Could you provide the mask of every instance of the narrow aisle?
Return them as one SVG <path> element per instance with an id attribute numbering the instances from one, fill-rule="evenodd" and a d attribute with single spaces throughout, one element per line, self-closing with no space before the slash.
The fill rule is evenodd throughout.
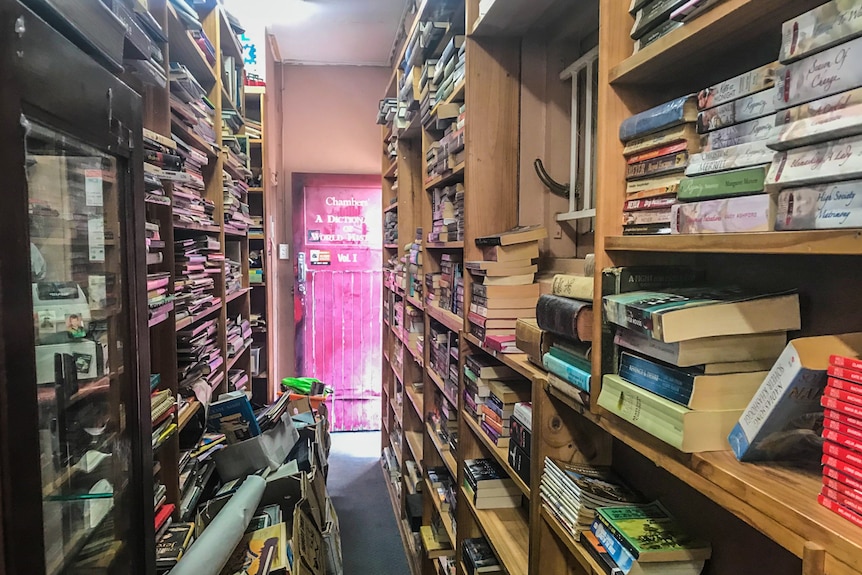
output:
<path id="1" fill-rule="evenodd" d="M 354 433 L 333 433 L 329 462 L 328 489 L 339 518 L 341 532 L 344 575 L 411 575 L 380 464 L 380 432 L 358 432 Z"/>

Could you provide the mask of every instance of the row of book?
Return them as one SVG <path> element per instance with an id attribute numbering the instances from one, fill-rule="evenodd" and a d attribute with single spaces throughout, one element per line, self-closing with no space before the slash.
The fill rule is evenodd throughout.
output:
<path id="1" fill-rule="evenodd" d="M 432 214 L 432 228 L 428 234 L 427 239 L 430 243 L 464 241 L 464 187 L 462 183 L 457 183 L 448 186 L 435 188 L 430 191 Z"/>
<path id="2" fill-rule="evenodd" d="M 221 383 L 223 376 L 221 368 L 224 362 L 221 349 L 218 343 L 218 324 L 217 319 L 209 319 L 190 326 L 177 332 L 178 376 L 180 389 L 187 390 L 192 390 L 197 386 L 202 384 L 211 390 Z"/>
<path id="3" fill-rule="evenodd" d="M 430 349 L 429 354 L 430 368 L 444 381 L 444 391 L 451 399 L 457 398 L 459 385 L 458 368 L 458 356 L 459 334 L 432 320 L 430 327 Z"/>
<path id="4" fill-rule="evenodd" d="M 862 28 L 852 16 L 854 7 L 843 0 L 832 0 L 783 24 L 779 60 L 631 117 L 620 126 L 620 137 L 624 141 L 628 180 L 623 218 L 624 233 L 717 233 L 849 228 L 862 226 L 862 217 L 855 193 L 862 170 L 855 158 L 862 142 L 862 73 L 855 66 L 843 66 L 844 56 L 862 44 Z M 818 81 L 826 67 L 831 79 L 826 83 Z"/>
<path id="5" fill-rule="evenodd" d="M 632 0 L 629 11 L 634 19 L 633 25 L 630 35 L 634 42 L 633 53 L 636 53 L 699 15 L 724 0 Z"/>
<path id="6" fill-rule="evenodd" d="M 220 297 L 216 296 L 215 283 L 224 270 L 225 258 L 218 239 L 208 235 L 202 235 L 195 238 L 175 239 L 174 244 L 174 303 L 177 323 L 222 303 Z"/>
<path id="7" fill-rule="evenodd" d="M 464 405 L 466 412 L 473 416 L 491 442 L 498 447 L 508 448 L 511 431 L 511 421 L 516 405 L 530 400 L 530 387 L 517 372 L 483 353 L 467 356 L 464 368 Z"/>
<path id="8" fill-rule="evenodd" d="M 437 129 L 442 130 L 443 134 L 439 140 L 432 141 L 425 152 L 426 167 L 426 182 L 451 173 L 459 166 L 463 164 L 466 158 L 465 141 L 466 109 L 464 104 L 454 104 L 451 113 L 447 114 L 439 108 L 437 112 Z"/>
<path id="9" fill-rule="evenodd" d="M 170 292 L 170 272 L 147 273 L 147 289 L 148 321 L 149 325 L 156 325 L 167 319 L 174 308 L 173 296 Z"/>

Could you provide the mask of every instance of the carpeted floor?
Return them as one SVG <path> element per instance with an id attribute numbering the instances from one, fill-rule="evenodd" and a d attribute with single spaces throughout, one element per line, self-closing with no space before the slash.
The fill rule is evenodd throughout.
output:
<path id="1" fill-rule="evenodd" d="M 356 433 L 333 433 L 329 461 L 328 490 L 339 518 L 341 532 L 344 575 L 411 575 L 380 464 L 380 432 L 360 432 Z"/>

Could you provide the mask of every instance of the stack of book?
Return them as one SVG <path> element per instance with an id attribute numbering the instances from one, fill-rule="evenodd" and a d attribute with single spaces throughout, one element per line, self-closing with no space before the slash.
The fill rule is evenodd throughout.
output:
<path id="1" fill-rule="evenodd" d="M 398 241 L 398 217 L 397 210 L 391 210 L 393 211 L 386 212 L 384 216 L 384 226 L 383 235 L 385 244 L 396 244 Z"/>
<path id="2" fill-rule="evenodd" d="M 216 147 L 216 137 L 214 115 L 214 110 L 211 103 L 206 99 L 207 94 L 194 77 L 182 64 L 172 62 L 170 72 L 170 83 L 171 95 L 170 99 L 172 122 L 180 126 L 197 136 L 206 144 L 212 147 Z"/>
<path id="3" fill-rule="evenodd" d="M 179 461 L 180 495 L 180 518 L 184 521 L 194 521 L 197 510 L 198 504 L 213 479 L 215 470 L 215 464 L 211 456 L 225 446 L 225 436 L 220 434 L 205 434 L 195 449 L 183 452 Z"/>
<path id="4" fill-rule="evenodd" d="M 248 320 L 240 316 L 236 317 L 229 317 L 226 325 L 227 357 L 230 359 L 244 352 L 252 344 L 252 332 L 250 324 Z"/>
<path id="5" fill-rule="evenodd" d="M 398 106 L 396 98 L 385 98 L 379 101 L 379 105 L 377 119 L 377 124 L 384 125 L 392 123 L 397 113 L 397 108 Z"/>
<path id="6" fill-rule="evenodd" d="M 290 402 L 290 394 L 284 393 L 278 400 L 259 411 L 256 415 L 258 425 L 262 432 L 266 431 L 272 428 L 279 422 L 286 411 Z"/>
<path id="7" fill-rule="evenodd" d="M 194 541 L 194 523 L 176 523 L 168 527 L 162 535 L 157 539 L 156 550 L 156 569 L 158 574 L 162 575 L 170 571 L 184 555 L 187 550 Z"/>
<path id="8" fill-rule="evenodd" d="M 164 30 L 148 9 L 147 3 L 139 3 L 132 8 L 121 3 L 113 4 L 113 11 L 123 22 L 126 29 L 126 38 L 123 63 L 126 71 L 140 79 L 143 83 L 162 88 L 167 85 L 167 79 L 164 72 L 165 62 L 164 54 L 158 45 L 168 42 Z"/>
<path id="9" fill-rule="evenodd" d="M 246 370 L 240 369 L 230 369 L 228 372 L 228 391 L 242 391 L 247 388 L 250 380 Z"/>
<path id="10" fill-rule="evenodd" d="M 262 139 L 262 123 L 258 121 L 245 117 L 245 133 L 249 138 L 256 139 Z"/>
<path id="11" fill-rule="evenodd" d="M 160 232 L 160 226 L 158 221 L 147 221 L 145 224 L 145 231 L 146 257 L 147 265 L 154 265 L 162 263 L 165 260 L 162 251 L 165 247 L 165 242 L 161 239 Z"/>
<path id="12" fill-rule="evenodd" d="M 673 573 L 697 575 L 703 570 L 705 563 L 711 556 L 711 546 L 707 543 L 697 540 L 681 527 L 661 504 L 655 503 L 598 508 L 590 530 L 606 553 L 604 557 L 599 554 L 602 564 L 623 573 L 642 574 L 656 574 Z M 590 552 L 589 542 L 593 538 L 587 538 L 587 548 Z"/>
<path id="13" fill-rule="evenodd" d="M 465 124 L 466 114 L 464 105 L 460 104 L 449 104 L 436 107 L 436 128 L 445 132 L 440 140 L 432 142 L 426 152 L 426 183 L 438 177 L 444 176 L 449 174 L 465 161 Z"/>
<path id="14" fill-rule="evenodd" d="M 642 502 L 641 497 L 630 489 L 609 467 L 604 467 L 556 461 L 546 457 L 540 487 L 542 504 L 577 541 L 582 533 L 589 532 L 596 515 L 596 508 Z"/>
<path id="15" fill-rule="evenodd" d="M 173 295 L 169 293 L 170 275 L 169 271 L 159 273 L 151 273 L 147 275 L 147 287 L 148 321 L 149 325 L 155 325 L 166 319 L 174 308 Z"/>
<path id="16" fill-rule="evenodd" d="M 466 568 L 466 575 L 491 575 L 504 572 L 497 558 L 486 539 L 480 537 L 478 538 L 471 538 L 463 540 L 462 551 L 463 566 Z"/>
<path id="17" fill-rule="evenodd" d="M 590 393 L 591 377 L 591 348 L 593 324 L 593 311 L 592 306 L 594 287 L 594 277 L 563 274 L 558 274 L 553 277 L 551 293 L 540 296 L 536 310 L 537 325 L 540 329 L 553 335 L 550 349 L 542 355 L 542 364 L 549 372 L 549 385 L 580 401 Z M 575 387 L 576 392 L 566 388 Z"/>
<path id="18" fill-rule="evenodd" d="M 178 321 L 221 303 L 221 299 L 215 296 L 215 282 L 213 277 L 224 269 L 223 255 L 219 252 L 220 246 L 218 239 L 203 235 L 200 239 L 182 239 L 174 241 L 175 259 L 175 307 Z"/>
<path id="19" fill-rule="evenodd" d="M 798 294 L 791 292 L 769 294 L 749 292 L 736 288 L 673 288 L 660 292 L 637 292 L 605 296 L 603 302 L 606 321 L 626 329 L 617 331 L 615 342 L 622 350 L 617 375 L 605 375 L 598 404 L 683 452 L 715 451 L 729 449 L 727 437 L 785 347 L 787 331 L 798 330 L 801 325 Z"/>
<path id="20" fill-rule="evenodd" d="M 407 270 L 409 278 L 407 294 L 422 301 L 423 297 L 423 277 L 421 273 L 421 268 L 423 264 L 422 228 L 417 228 L 414 242 L 409 245 L 407 256 Z"/>
<path id="21" fill-rule="evenodd" d="M 430 359 L 432 370 L 444 381 L 444 392 L 452 398 L 458 397 L 458 362 L 457 355 L 453 356 L 453 350 L 458 350 L 458 334 L 439 324 L 435 321 L 431 322 L 431 340 Z M 454 368 L 455 377 L 450 377 Z"/>
<path id="22" fill-rule="evenodd" d="M 459 183 L 444 187 L 438 187 L 431 190 L 432 214 L 432 228 L 428 235 L 427 240 L 431 243 L 459 241 L 458 230 L 463 228 L 463 184 Z M 460 210 L 456 204 L 459 199 L 457 195 L 460 191 Z"/>
<path id="23" fill-rule="evenodd" d="M 401 67 L 405 72 L 416 67 L 420 67 L 426 58 L 438 56 L 443 48 L 440 44 L 450 27 L 450 22 L 443 20 L 427 20 L 419 23 L 415 28 L 414 33 L 408 41 Z"/>
<path id="24" fill-rule="evenodd" d="M 425 273 L 425 284 L 424 291 L 426 304 L 439 301 L 441 288 L 440 287 L 440 282 L 442 275 L 438 272 Z"/>
<path id="25" fill-rule="evenodd" d="M 635 20 L 631 32 L 631 36 L 634 41 L 633 53 L 637 53 L 644 48 L 675 30 L 722 0 L 632 0 L 629 11 Z"/>
<path id="26" fill-rule="evenodd" d="M 457 437 L 458 431 L 458 419 L 457 406 L 452 404 L 443 394 L 441 391 L 437 390 L 434 397 L 434 409 L 427 416 L 427 420 L 431 427 L 432 432 L 437 436 L 444 450 L 448 449 L 450 437 Z"/>
<path id="27" fill-rule="evenodd" d="M 241 235 L 246 234 L 250 225 L 252 224 L 252 220 L 249 214 L 248 197 L 248 186 L 245 181 L 232 178 L 227 171 L 223 171 L 223 212 L 225 232 Z"/>
<path id="28" fill-rule="evenodd" d="M 441 274 L 439 283 L 440 287 L 440 295 L 438 305 L 442 309 L 463 317 L 463 271 L 461 257 L 461 253 L 442 253 L 440 262 Z"/>
<path id="29" fill-rule="evenodd" d="M 240 263 L 227 257 L 225 259 L 225 285 L 226 297 L 229 297 L 243 289 L 242 284 L 242 267 Z"/>
<path id="30" fill-rule="evenodd" d="M 514 408 L 509 427 L 510 435 L 508 454 L 508 461 L 513 469 L 526 484 L 530 484 L 532 418 L 532 404 L 526 401 L 517 403 Z"/>
<path id="31" fill-rule="evenodd" d="M 543 226 L 528 226 L 476 239 L 476 245 L 483 250 L 483 260 L 466 262 L 466 267 L 473 274 L 472 297 L 469 316 L 470 332 L 488 347 L 502 353 L 514 353 L 518 351 L 515 345 L 515 331 L 517 318 L 535 318 L 537 301 L 540 290 L 539 284 L 534 284 L 535 275 L 538 269 L 535 263 L 539 255 L 538 242 L 548 234 Z"/>
<path id="32" fill-rule="evenodd" d="M 511 420 L 516 403 L 530 400 L 530 390 L 528 386 L 524 386 L 522 378 L 514 370 L 495 361 L 483 354 L 468 356 L 465 362 L 465 406 L 468 412 L 475 416 L 483 431 L 494 445 L 505 448 L 509 446 Z"/>
<path id="33" fill-rule="evenodd" d="M 773 160 L 766 181 L 767 191 L 778 192 L 776 226 L 780 230 L 797 230 L 862 227 L 862 203 L 857 192 L 862 178 L 862 163 L 857 159 L 862 148 L 862 64 L 846 56 L 862 49 L 856 3 L 845 0 L 834 0 L 784 23 L 780 56 L 783 67 L 779 75 L 776 123 L 780 131 L 768 145 L 778 151 Z"/>
<path id="34" fill-rule="evenodd" d="M 821 402 L 824 408 L 823 433 L 824 442 L 822 459 L 823 469 L 823 486 L 818 499 L 820 503 L 834 512 L 857 525 L 862 527 L 862 362 L 859 358 L 834 355 L 830 357 L 829 378 Z"/>
<path id="35" fill-rule="evenodd" d="M 416 72 L 411 68 L 406 71 L 401 76 L 398 93 L 398 113 L 399 127 L 405 127 L 415 118 L 418 113 L 419 107 L 418 95 L 414 83 L 414 75 Z"/>
<path id="36" fill-rule="evenodd" d="M 465 410 L 481 423 L 483 416 L 483 407 L 491 392 L 489 383 L 491 378 L 504 379 L 515 379 L 519 376 L 514 370 L 483 354 L 474 354 L 466 357 L 464 369 L 465 375 L 464 388 Z"/>
<path id="37" fill-rule="evenodd" d="M 491 459 L 465 459 L 464 464 L 464 476 L 463 487 L 469 499 L 477 509 L 515 508 L 520 506 L 522 496 L 518 487 L 497 462 Z"/>
<path id="38" fill-rule="evenodd" d="M 624 235 L 668 234 L 671 230 L 671 206 L 675 204 L 680 181 L 692 155 L 700 151 L 700 143 L 696 132 L 697 100 L 695 94 L 675 99 L 630 117 L 621 124 L 619 132 L 620 140 L 625 143 L 623 153 L 626 159 L 626 194 L 622 221 Z"/>
<path id="39" fill-rule="evenodd" d="M 774 154 L 766 145 L 779 131 L 775 124 L 776 81 L 777 63 L 771 63 L 699 91 L 697 98 L 698 108 L 697 130 L 700 134 L 701 152 L 691 156 L 685 177 L 680 181 L 677 196 L 678 204 L 673 206 L 671 232 L 675 234 L 751 232 L 774 230 L 774 198 L 764 192 L 766 172 Z"/>
<path id="40" fill-rule="evenodd" d="M 176 420 L 176 399 L 172 394 L 170 390 L 163 390 L 152 393 L 151 398 L 151 410 L 153 433 L 153 449 L 159 448 L 176 429 L 175 418 Z"/>
<path id="41" fill-rule="evenodd" d="M 420 92 L 420 113 L 423 126 L 428 127 L 432 119 L 432 111 L 437 101 L 437 93 L 439 85 L 434 80 L 434 76 L 438 59 L 436 58 L 430 58 L 425 61 L 421 68 L 419 84 Z"/>
<path id="42" fill-rule="evenodd" d="M 465 35 L 454 35 L 445 47 L 439 57 L 434 70 L 433 81 L 439 86 L 436 96 L 436 103 L 444 102 L 453 93 L 455 89 L 463 80 L 465 72 L 466 60 L 465 56 L 466 52 Z"/>
<path id="43" fill-rule="evenodd" d="M 190 327 L 177 332 L 178 374 L 180 388 L 194 387 L 202 378 L 210 387 L 214 387 L 221 382 L 222 375 L 219 369 L 223 363 L 222 353 L 218 343 L 218 331 L 217 320 L 213 319 Z"/>

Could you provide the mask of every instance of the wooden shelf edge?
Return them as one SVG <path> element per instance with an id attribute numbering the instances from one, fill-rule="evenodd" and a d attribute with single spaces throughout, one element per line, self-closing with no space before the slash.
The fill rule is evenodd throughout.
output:
<path id="1" fill-rule="evenodd" d="M 456 241 L 454 242 L 426 242 L 425 247 L 428 249 L 436 249 L 447 250 L 464 249 L 464 241 Z"/>
<path id="2" fill-rule="evenodd" d="M 452 406 L 457 408 L 458 402 L 449 396 L 445 389 L 445 382 L 441 376 L 437 374 L 435 370 L 429 366 L 427 366 L 426 371 L 432 380 L 438 388 L 443 395 L 446 400 L 449 401 Z"/>
<path id="3" fill-rule="evenodd" d="M 460 487 L 463 499 L 489 543 L 498 559 L 509 575 L 527 575 L 528 571 L 529 522 L 523 515 L 522 509 L 501 509 L 477 510 L 464 487 Z M 506 522 L 515 524 L 515 530 L 508 529 Z M 514 535 L 523 536 L 523 541 L 519 542 Z"/>
<path id="4" fill-rule="evenodd" d="M 499 353 L 484 346 L 476 337 L 471 334 L 466 334 L 466 340 L 474 346 L 479 348 L 485 353 L 494 357 L 526 378 L 534 382 L 539 381 L 543 381 L 547 379 L 547 372 L 532 364 L 527 358 L 526 354 L 507 354 Z"/>
<path id="5" fill-rule="evenodd" d="M 421 447 L 421 433 L 410 431 L 404 431 L 403 436 L 407 444 L 410 451 L 413 455 L 414 461 L 421 471 L 423 469 L 423 450 Z M 417 440 L 416 436 L 418 436 L 419 446 L 413 444 Z"/>
<path id="6" fill-rule="evenodd" d="M 434 507 L 440 516 L 445 530 L 451 542 L 456 542 L 456 535 L 451 526 L 451 513 L 443 510 L 436 491 L 433 486 L 429 478 L 426 475 L 425 480 L 426 489 Z"/>
<path id="7" fill-rule="evenodd" d="M 480 424 L 468 413 L 462 409 L 460 415 L 466 422 L 479 441 L 489 450 L 500 465 L 504 468 L 518 488 L 526 497 L 530 498 L 531 494 L 530 488 L 514 470 L 508 460 L 508 450 L 493 444 L 481 428 Z"/>
<path id="8" fill-rule="evenodd" d="M 177 427 L 178 425 L 178 431 L 182 431 L 186 426 L 191 419 L 191 417 L 203 406 L 200 402 L 195 399 L 191 399 L 189 402 L 189 408 L 184 412 L 179 415 L 178 420 Z"/>
<path id="9" fill-rule="evenodd" d="M 414 388 L 412 384 L 403 386 L 407 394 L 411 404 L 413 405 L 414 409 L 421 420 L 424 416 L 423 411 L 424 397 Z"/>
<path id="10" fill-rule="evenodd" d="M 442 309 L 435 303 L 428 303 L 425 308 L 426 313 L 452 331 L 457 333 L 463 330 L 464 322 L 463 318 L 449 311 Z"/>
<path id="11" fill-rule="evenodd" d="M 427 192 L 435 188 L 447 184 L 464 175 L 466 162 L 464 162 L 454 167 L 450 173 L 442 176 L 439 176 L 425 182 L 425 188 Z"/>
<path id="12" fill-rule="evenodd" d="M 588 575 L 604 575 L 605 571 L 601 567 L 593 558 L 581 543 L 577 542 L 560 523 L 554 515 L 547 510 L 542 503 L 540 514 L 542 518 L 556 536 L 564 545 L 575 560 L 581 565 Z"/>
<path id="13" fill-rule="evenodd" d="M 383 212 L 386 213 L 398 209 L 398 203 L 397 201 L 395 202 L 390 204 L 383 209 Z"/>
<path id="14" fill-rule="evenodd" d="M 780 254 L 809 255 L 862 255 L 862 230 L 856 229 L 846 230 L 814 230 L 810 231 L 745 233 L 676 235 L 652 236 L 612 236 L 605 238 L 605 250 L 612 251 L 681 252 L 701 253 Z"/>
<path id="15" fill-rule="evenodd" d="M 426 422 L 426 431 L 440 456 L 453 479 L 457 478 L 457 461 L 447 446 L 444 447 L 439 438 L 434 431 L 430 424 Z"/>

